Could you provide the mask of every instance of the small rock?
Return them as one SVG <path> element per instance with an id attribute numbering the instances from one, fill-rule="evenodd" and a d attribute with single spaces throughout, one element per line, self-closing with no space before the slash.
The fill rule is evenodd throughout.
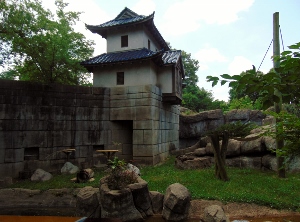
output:
<path id="1" fill-rule="evenodd" d="M 136 173 L 136 175 L 140 176 L 141 174 L 139 168 L 138 168 L 135 166 L 129 163 L 127 165 L 127 169 L 128 171 Z"/>
<path id="2" fill-rule="evenodd" d="M 47 181 L 51 179 L 52 179 L 53 175 L 48 172 L 45 171 L 41 169 L 37 169 L 31 177 L 31 181 Z"/>
<path id="3" fill-rule="evenodd" d="M 70 162 L 66 162 L 62 168 L 61 169 L 61 173 L 64 174 L 74 174 L 78 172 L 79 170 L 79 168 L 71 163 Z"/>
<path id="4" fill-rule="evenodd" d="M 204 222 L 230 222 L 229 220 L 226 216 L 222 207 L 218 205 L 212 205 L 210 206 L 205 208 L 204 211 L 204 219 L 203 217 Z"/>

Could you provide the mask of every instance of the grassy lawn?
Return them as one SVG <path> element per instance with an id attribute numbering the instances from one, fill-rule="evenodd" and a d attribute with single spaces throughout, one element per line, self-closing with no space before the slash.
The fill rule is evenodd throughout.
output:
<path id="1" fill-rule="evenodd" d="M 228 174 L 231 181 L 225 182 L 215 179 L 213 168 L 202 170 L 179 170 L 174 167 L 174 157 L 171 157 L 166 163 L 156 166 L 143 167 L 141 170 L 142 178 L 148 182 L 149 190 L 156 191 L 163 193 L 170 184 L 178 182 L 187 187 L 191 193 L 193 199 L 211 199 L 219 200 L 223 202 L 241 202 L 254 203 L 280 209 L 288 209 L 296 211 L 300 211 L 300 174 L 288 174 L 288 179 L 278 179 L 275 172 L 265 172 L 257 170 L 248 169 L 228 168 Z M 93 182 L 79 184 L 70 182 L 74 175 L 55 175 L 53 179 L 47 182 L 40 182 L 20 181 L 9 187 L 15 187 L 33 189 L 39 189 L 44 190 L 56 188 L 77 188 L 87 186 L 91 186 L 98 187 L 99 179 L 106 174 L 100 171 L 95 171 L 95 181 Z"/>

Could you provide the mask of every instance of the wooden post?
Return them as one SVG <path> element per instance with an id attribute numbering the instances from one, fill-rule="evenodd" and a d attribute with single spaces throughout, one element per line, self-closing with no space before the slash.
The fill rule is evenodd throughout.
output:
<path id="1" fill-rule="evenodd" d="M 273 15 L 273 57 L 278 56 L 280 56 L 280 50 L 279 31 L 279 12 L 275 12 Z M 278 173 L 278 177 L 282 178 L 286 178 L 285 171 L 285 166 L 284 162 L 285 158 L 281 156 L 280 157 L 276 151 L 277 161 Z M 275 95 L 281 99 L 278 103 L 274 103 L 274 108 L 276 113 L 279 114 L 282 109 L 282 97 L 280 92 L 276 89 L 274 91 L 274 95 Z M 278 140 L 277 138 L 276 143 L 276 149 L 281 149 L 284 145 L 284 141 L 282 140 Z M 273 66 L 274 70 L 280 66 L 280 63 L 277 59 L 276 62 L 273 58 Z M 280 120 L 276 119 L 276 123 Z"/>

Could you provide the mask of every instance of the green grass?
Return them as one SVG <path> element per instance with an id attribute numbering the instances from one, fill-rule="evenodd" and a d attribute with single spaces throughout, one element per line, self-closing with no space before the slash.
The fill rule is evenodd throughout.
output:
<path id="1" fill-rule="evenodd" d="M 212 168 L 201 170 L 179 170 L 174 167 L 174 157 L 172 157 L 165 163 L 158 166 L 149 166 L 141 168 L 142 178 L 148 182 L 149 190 L 156 191 L 164 193 L 169 185 L 177 182 L 186 186 L 191 193 L 193 199 L 204 199 L 219 200 L 223 202 L 239 202 L 254 203 L 279 209 L 287 209 L 296 211 L 300 211 L 300 174 L 288 174 L 287 179 L 279 179 L 275 173 L 249 169 L 229 168 L 228 173 L 230 181 L 226 182 L 218 180 L 214 177 L 214 169 Z M 56 175 L 52 180 L 45 182 L 40 182 L 20 181 L 9 187 L 46 190 L 56 188 L 78 188 L 86 186 L 90 186 L 99 187 L 99 179 L 105 175 L 102 171 L 95 171 L 95 181 L 90 183 L 89 182 L 80 184 L 69 182 L 75 175 Z"/>

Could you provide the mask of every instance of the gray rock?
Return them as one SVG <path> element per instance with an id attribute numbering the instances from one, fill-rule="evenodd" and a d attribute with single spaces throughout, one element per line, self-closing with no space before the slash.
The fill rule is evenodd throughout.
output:
<path id="1" fill-rule="evenodd" d="M 66 162 L 62 168 L 61 169 L 61 173 L 64 174 L 74 174 L 78 172 L 79 170 L 79 168 L 71 163 L 70 162 Z"/>
<path id="2" fill-rule="evenodd" d="M 136 208 L 134 204 L 133 196 L 130 189 L 129 188 L 125 188 L 121 190 L 110 190 L 108 187 L 107 183 L 105 183 L 105 178 L 100 179 L 100 191 L 101 213 L 101 217 L 104 218 L 119 218 L 123 221 L 143 221 L 143 218 L 141 214 Z"/>
<path id="3" fill-rule="evenodd" d="M 266 155 L 262 157 L 262 169 L 266 169 L 274 171 L 277 171 L 277 161 L 276 156 L 272 155 Z"/>
<path id="4" fill-rule="evenodd" d="M 298 156 L 294 156 L 296 157 L 292 157 L 289 159 L 288 170 L 290 172 L 296 173 L 300 172 L 300 157 Z"/>
<path id="5" fill-rule="evenodd" d="M 131 191 L 133 198 L 134 204 L 136 208 L 141 214 L 144 217 L 142 218 L 146 218 L 153 215 L 151 200 L 148 187 L 148 183 L 144 180 L 139 177 L 138 178 L 138 182 L 133 184 L 129 184 L 128 187 Z"/>
<path id="6" fill-rule="evenodd" d="M 153 213 L 156 214 L 161 214 L 162 212 L 163 206 L 164 194 L 159 193 L 161 192 L 154 191 L 150 191 L 150 196 L 152 205 Z"/>
<path id="7" fill-rule="evenodd" d="M 226 155 L 229 156 L 239 156 L 241 152 L 241 142 L 236 140 L 230 139 L 229 139 Z"/>
<path id="8" fill-rule="evenodd" d="M 48 172 L 45 171 L 41 169 L 37 169 L 31 177 L 31 181 L 47 181 L 51 179 L 52 179 L 53 175 Z"/>
<path id="9" fill-rule="evenodd" d="M 260 136 L 260 138 L 248 141 L 245 141 L 241 143 L 241 154 L 250 154 L 261 153 L 263 150 L 262 143 L 262 139 Z M 254 137 L 254 134 L 250 135 L 245 138 L 249 138 Z"/>
<path id="10" fill-rule="evenodd" d="M 128 163 L 127 166 L 127 170 L 131 172 L 133 172 L 137 175 L 140 176 L 141 174 L 139 168 L 135 166 L 132 164 Z"/>
<path id="11" fill-rule="evenodd" d="M 212 160 L 213 158 L 208 156 L 204 157 L 197 157 L 193 155 L 188 155 L 182 155 L 177 157 L 175 161 L 175 166 L 180 169 L 202 169 L 210 167 L 212 164 Z"/>
<path id="12" fill-rule="evenodd" d="M 205 208 L 204 211 L 204 216 L 203 218 L 204 222 L 230 222 L 226 215 L 225 215 L 224 211 L 222 207 L 218 205 L 212 205 L 210 206 Z"/>
<path id="13" fill-rule="evenodd" d="M 181 221 L 187 219 L 190 206 L 191 195 L 187 188 L 182 185 L 178 183 L 176 183 L 171 185 L 167 188 L 166 193 L 164 198 L 162 216 L 165 220 L 170 221 Z"/>
<path id="14" fill-rule="evenodd" d="M 98 198 L 99 189 L 98 188 L 94 188 L 90 186 L 88 186 L 81 189 L 80 190 L 77 195 L 76 208 L 78 209 L 76 210 L 77 216 L 87 216 L 91 215 L 91 217 L 96 218 L 98 218 L 100 215 L 100 211 L 98 210 L 99 211 L 95 210 L 100 206 Z"/>
<path id="15" fill-rule="evenodd" d="M 270 137 L 266 136 L 265 135 L 262 139 L 262 143 L 264 143 L 267 149 L 267 150 L 272 151 L 276 150 L 277 145 L 276 144 L 276 140 Z"/>
<path id="16" fill-rule="evenodd" d="M 204 148 L 199 148 L 195 150 L 194 153 L 195 156 L 202 157 L 206 155 L 206 149 Z"/>

